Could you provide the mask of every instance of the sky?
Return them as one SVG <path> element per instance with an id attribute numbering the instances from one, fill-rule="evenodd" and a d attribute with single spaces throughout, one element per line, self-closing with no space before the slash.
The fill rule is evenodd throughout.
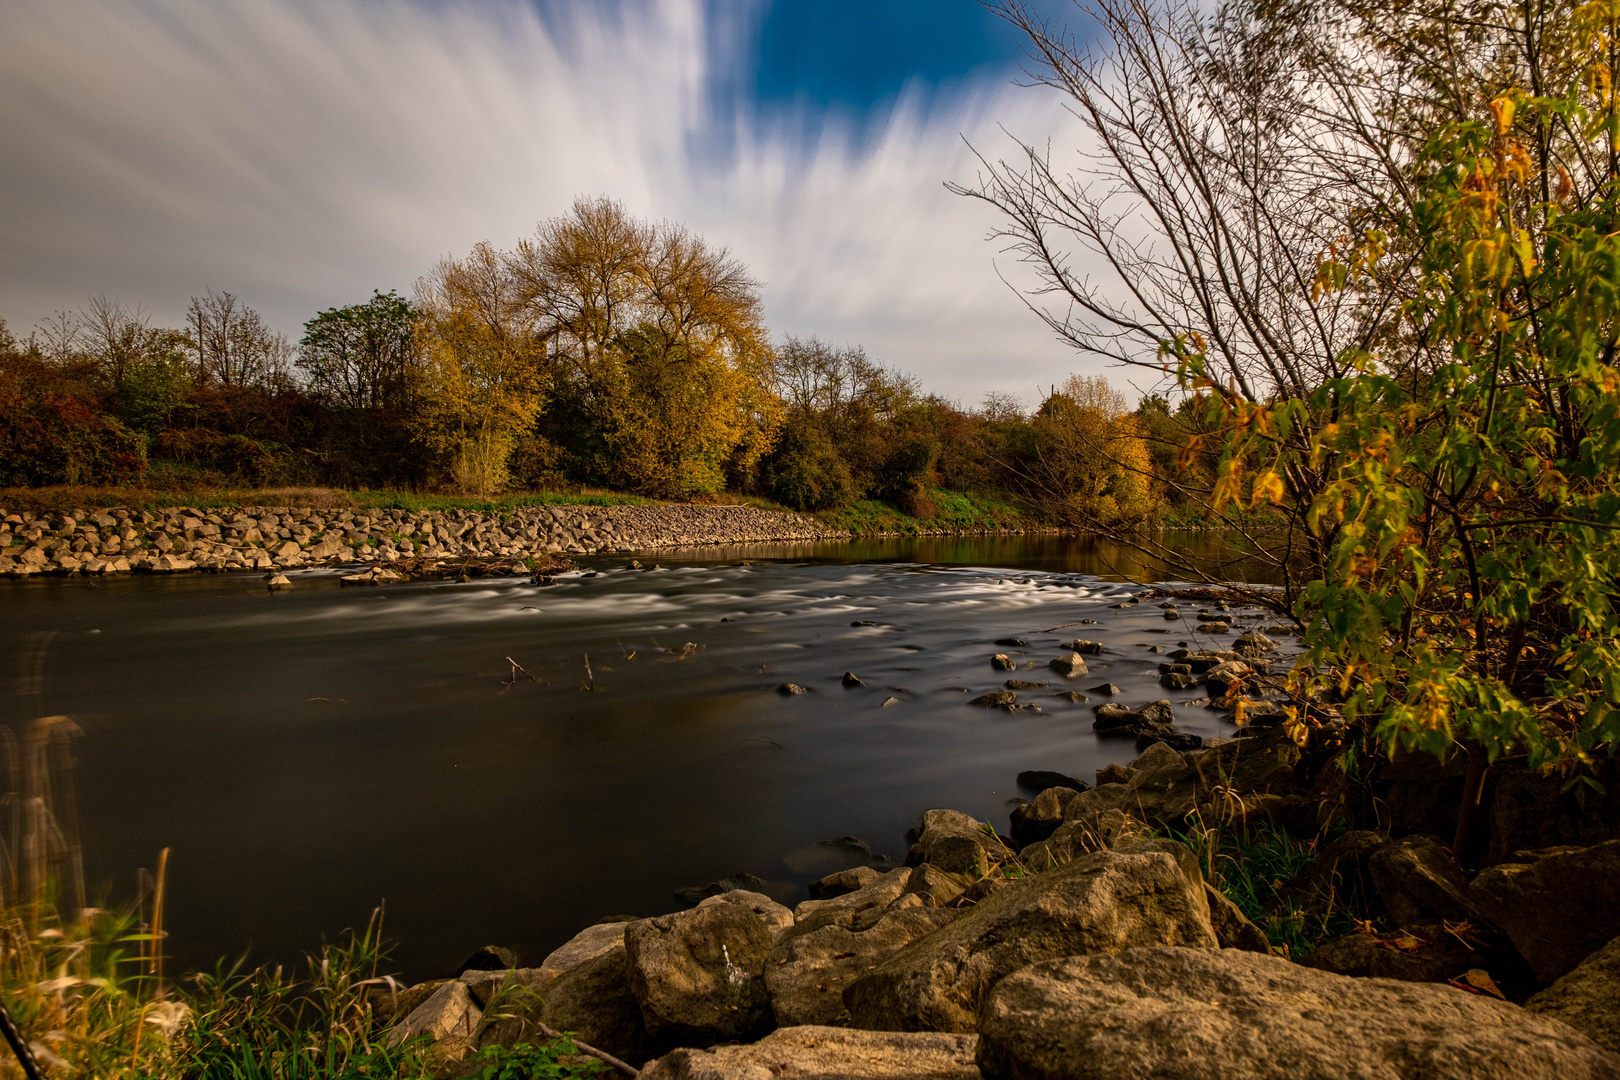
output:
<path id="1" fill-rule="evenodd" d="M 209 289 L 233 291 L 293 340 L 316 310 L 367 300 L 373 289 L 409 291 L 434 261 L 485 240 L 508 248 L 581 195 L 618 198 L 634 216 L 681 221 L 736 254 L 763 283 L 766 318 L 775 335 L 815 335 L 916 375 L 924 388 L 972 406 L 993 390 L 1034 402 L 1048 385 L 1098 368 L 1056 341 L 997 274 L 1026 281 L 988 233 L 999 222 L 991 207 L 946 192 L 945 181 L 973 181 L 972 145 L 993 158 L 1017 150 L 1008 136 L 1061 143 L 1074 124 L 1052 91 L 1020 84 L 1023 56 L 1011 28 L 969 0 L 10 0 L 0 6 L 0 314 L 19 335 L 51 314 L 103 293 L 178 326 L 189 297 Z M 1081 18 L 1066 0 L 1042 0 L 1057 20 Z"/>

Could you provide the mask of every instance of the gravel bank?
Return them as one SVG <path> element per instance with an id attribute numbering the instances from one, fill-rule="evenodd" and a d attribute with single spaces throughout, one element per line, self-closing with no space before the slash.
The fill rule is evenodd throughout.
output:
<path id="1" fill-rule="evenodd" d="M 649 551 L 701 545 L 846 538 L 808 516 L 737 506 L 660 505 L 603 507 L 561 505 L 522 508 L 507 514 L 485 514 L 467 510 L 414 512 L 397 510 L 328 511 L 278 507 L 215 509 L 171 508 L 160 511 L 101 510 L 39 516 L 6 513 L 0 525 L 0 576 L 202 571 L 262 571 L 360 563 L 387 563 L 405 559 L 519 559 L 551 555 Z"/>

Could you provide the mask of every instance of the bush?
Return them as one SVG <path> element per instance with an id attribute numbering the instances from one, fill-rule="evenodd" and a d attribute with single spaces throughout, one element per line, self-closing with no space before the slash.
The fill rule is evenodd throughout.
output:
<path id="1" fill-rule="evenodd" d="M 767 461 L 764 471 L 767 492 L 776 501 L 797 510 L 810 512 L 843 509 L 854 501 L 856 491 L 848 466 L 826 438 L 814 428 L 804 425 L 792 425 L 783 436 L 778 448 Z"/>
<path id="2" fill-rule="evenodd" d="M 63 484 L 122 484 L 136 481 L 146 470 L 145 439 L 99 410 L 93 400 L 46 365 L 15 356 L 0 369 L 0 486 L 37 486 Z"/>

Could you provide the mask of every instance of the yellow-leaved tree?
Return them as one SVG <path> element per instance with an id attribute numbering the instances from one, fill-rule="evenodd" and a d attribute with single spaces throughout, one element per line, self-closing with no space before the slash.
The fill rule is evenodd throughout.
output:
<path id="1" fill-rule="evenodd" d="M 498 492 L 507 484 L 507 461 L 516 439 L 532 425 L 543 403 L 546 374 L 539 358 L 542 345 L 534 330 L 531 315 L 496 249 L 480 242 L 465 259 L 444 258 L 417 286 L 419 359 L 414 375 L 416 409 L 411 423 L 416 440 L 444 459 L 459 488 L 482 496 Z"/>
<path id="2" fill-rule="evenodd" d="M 1070 526 L 1119 526 L 1144 521 L 1162 508 L 1162 500 L 1151 487 L 1151 456 L 1142 426 L 1131 413 L 1124 397 L 1103 377 L 1075 376 L 1071 377 L 1041 405 L 1034 422 L 1038 438 L 1039 486 L 1046 491 L 1048 504 L 1061 521 Z"/>
<path id="3" fill-rule="evenodd" d="M 628 216 L 620 204 L 606 199 L 580 199 L 568 214 L 544 222 L 533 239 L 523 241 L 505 262 L 544 346 L 544 360 L 560 429 L 572 417 L 575 452 L 595 454 L 594 468 L 610 483 L 655 496 L 684 497 L 723 489 L 729 470 L 740 474 L 774 443 L 781 403 L 770 388 L 771 356 L 757 283 L 738 260 L 677 224 L 641 222 Z"/>

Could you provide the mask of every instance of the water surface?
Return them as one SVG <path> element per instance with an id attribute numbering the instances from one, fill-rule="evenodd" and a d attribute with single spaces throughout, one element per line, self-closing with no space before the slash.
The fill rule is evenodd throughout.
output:
<path id="1" fill-rule="evenodd" d="M 1090 731 L 1091 709 L 1049 695 L 1111 680 L 1129 705 L 1163 698 L 1150 648 L 1194 640 L 1191 622 L 1166 622 L 1155 604 L 1112 609 L 1153 572 L 1136 553 L 1079 538 L 1031 537 L 755 547 L 640 556 L 661 569 L 630 571 L 627 556 L 595 559 L 549 588 L 510 580 L 340 589 L 331 572 L 296 573 L 293 591 L 270 595 L 256 575 L 0 581 L 0 644 L 24 669 L 3 702 L 10 725 L 61 712 L 79 724 L 78 807 L 90 880 L 125 896 L 160 847 L 170 846 L 170 954 L 189 967 L 250 947 L 254 959 L 288 960 L 386 902 L 400 966 L 411 979 L 442 973 L 481 944 L 508 944 L 532 962 L 598 916 L 674 911 L 673 890 L 743 870 L 766 879 L 779 900 L 803 899 L 805 883 L 855 860 L 818 842 L 850 834 L 883 855 L 904 858 L 904 833 L 927 808 L 954 807 L 1006 827 L 1019 770 L 1049 768 L 1087 779 L 1102 765 L 1135 756 L 1132 743 L 1100 740 Z M 1042 715 L 981 710 L 966 703 L 1011 675 L 1054 684 L 1019 696 L 1044 706 Z M 1045 666 L 1077 634 L 1106 643 L 1087 678 L 1066 685 Z M 1222 735 L 1229 725 L 1201 707 L 1177 709 L 1184 730 Z M 1005 650 L 1032 671 L 993 671 L 989 655 Z M 1025 650 L 992 644 L 1007 635 L 1027 639 Z M 846 669 L 866 680 L 863 689 L 840 685 Z M 779 694 L 784 681 L 810 689 L 799 697 Z M 42 670 L 25 662 L 45 647 Z"/>

